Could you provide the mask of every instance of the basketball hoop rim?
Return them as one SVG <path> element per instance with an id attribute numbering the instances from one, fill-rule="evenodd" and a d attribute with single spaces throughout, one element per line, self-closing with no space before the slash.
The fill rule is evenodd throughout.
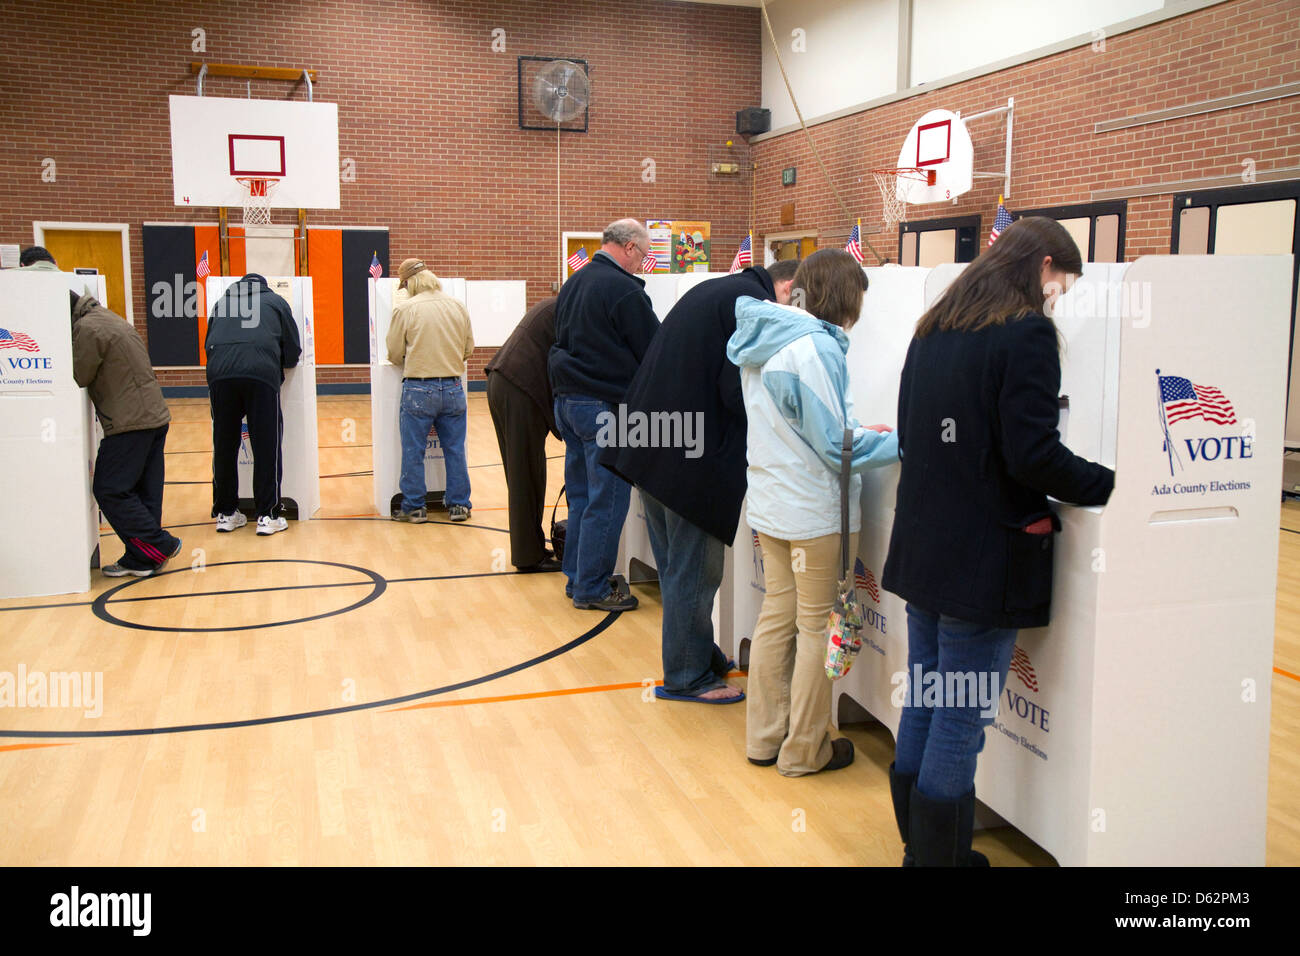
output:
<path id="1" fill-rule="evenodd" d="M 281 177 L 267 176 L 236 176 L 236 181 L 245 188 L 247 196 L 267 196 L 280 183 Z"/>
<path id="2" fill-rule="evenodd" d="M 936 184 L 937 172 L 932 168 L 908 167 L 899 167 L 897 168 L 882 168 L 870 170 L 874 176 L 891 176 L 897 178 L 906 178 L 924 182 L 931 187 Z"/>

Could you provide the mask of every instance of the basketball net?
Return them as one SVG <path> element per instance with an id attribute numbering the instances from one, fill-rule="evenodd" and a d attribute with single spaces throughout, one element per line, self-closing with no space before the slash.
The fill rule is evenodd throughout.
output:
<path id="1" fill-rule="evenodd" d="M 237 181 L 242 185 L 244 194 L 243 207 L 243 225 L 269 225 L 271 221 L 270 196 L 280 180 L 273 178 L 251 177 L 240 177 Z"/>
<path id="2" fill-rule="evenodd" d="M 933 169 L 909 168 L 872 170 L 872 174 L 881 194 L 884 222 L 891 227 L 904 220 L 906 213 L 907 201 L 899 196 L 899 179 L 911 179 L 933 186 L 937 177 Z"/>

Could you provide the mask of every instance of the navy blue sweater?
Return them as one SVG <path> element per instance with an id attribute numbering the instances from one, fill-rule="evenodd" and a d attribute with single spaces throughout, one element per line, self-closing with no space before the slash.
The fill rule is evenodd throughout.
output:
<path id="1" fill-rule="evenodd" d="M 549 354 L 548 368 L 554 395 L 583 395 L 614 403 L 621 402 L 659 326 L 642 280 L 625 271 L 607 255 L 598 251 L 591 261 L 563 284 L 556 305 L 556 341 Z"/>

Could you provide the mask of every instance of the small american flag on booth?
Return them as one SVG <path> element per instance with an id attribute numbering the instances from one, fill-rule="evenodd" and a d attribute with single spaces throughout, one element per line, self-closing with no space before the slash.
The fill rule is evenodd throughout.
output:
<path id="1" fill-rule="evenodd" d="M 658 262 L 657 256 L 652 252 L 647 252 L 643 258 L 642 269 L 642 273 L 652 273 L 656 267 Z"/>
<path id="2" fill-rule="evenodd" d="M 1011 225 L 1013 221 L 1002 202 L 999 203 L 993 226 L 991 230 L 987 245 L 991 246 L 1005 229 Z"/>
<path id="3" fill-rule="evenodd" d="M 369 275 L 373 278 L 378 279 L 382 277 L 383 273 L 382 267 L 377 257 L 377 249 L 372 254 L 372 261 L 369 267 Z"/>
<path id="4" fill-rule="evenodd" d="M 1033 667 L 1027 655 L 1017 644 L 1013 650 L 1013 655 L 1010 665 L 1010 672 L 1014 674 L 1032 691 L 1037 692 L 1039 687 Z"/>
<path id="5" fill-rule="evenodd" d="M 1172 425 L 1180 421 L 1199 417 L 1214 424 L 1232 425 L 1237 423 L 1233 406 L 1220 389 L 1210 386 L 1195 385 L 1186 378 L 1174 376 L 1158 376 L 1162 402 L 1167 425 Z"/>
<path id="6" fill-rule="evenodd" d="M 580 247 L 576 252 L 569 257 L 567 261 L 569 268 L 575 272 L 587 264 L 590 260 L 587 252 L 585 248 Z"/>
<path id="7" fill-rule="evenodd" d="M 209 255 L 205 249 L 196 267 L 196 275 L 199 280 L 206 279 L 210 274 Z"/>
<path id="8" fill-rule="evenodd" d="M 729 273 L 734 273 L 752 265 L 752 236 L 748 234 L 742 241 L 729 270 Z"/>
<path id="9" fill-rule="evenodd" d="M 880 592 L 877 583 L 871 570 L 865 567 L 862 561 L 860 557 L 855 561 L 854 576 L 855 586 L 866 591 L 875 603 L 880 604 Z"/>
<path id="10" fill-rule="evenodd" d="M 23 332 L 12 332 L 0 327 L 0 349 L 9 348 L 15 348 L 29 352 L 39 351 L 39 346 L 33 338 Z"/>
<path id="11" fill-rule="evenodd" d="M 860 224 L 855 223 L 845 248 L 855 259 L 859 263 L 863 263 L 863 255 L 861 247 L 861 243 Z"/>

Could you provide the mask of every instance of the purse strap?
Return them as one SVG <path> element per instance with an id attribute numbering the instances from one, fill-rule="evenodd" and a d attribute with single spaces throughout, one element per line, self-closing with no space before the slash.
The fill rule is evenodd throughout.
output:
<path id="1" fill-rule="evenodd" d="M 556 517 L 559 503 L 561 498 L 565 497 L 566 487 L 563 484 L 553 506 L 551 520 L 552 526 L 555 526 Z"/>
<path id="2" fill-rule="evenodd" d="M 841 545 L 842 567 L 841 580 L 847 580 L 849 565 L 849 496 L 850 474 L 854 432 L 853 428 L 845 427 L 843 434 L 841 456 L 840 484 L 841 526 Z"/>

